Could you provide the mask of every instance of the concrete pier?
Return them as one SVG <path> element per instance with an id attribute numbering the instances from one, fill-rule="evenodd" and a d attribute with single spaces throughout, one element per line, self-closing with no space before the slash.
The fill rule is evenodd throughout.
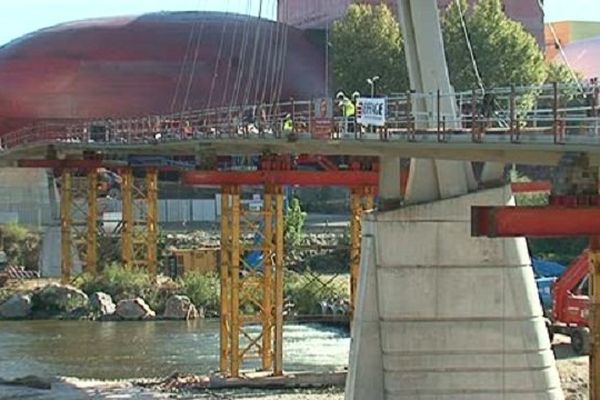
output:
<path id="1" fill-rule="evenodd" d="M 524 238 L 502 239 L 471 238 L 470 233 L 470 205 L 510 205 L 513 201 L 509 186 L 396 210 L 367 215 L 364 221 L 358 307 L 353 327 L 350 363 L 346 394 L 347 400 L 379 399 L 460 400 L 469 399 L 563 399 L 563 394 L 545 326 Z"/>

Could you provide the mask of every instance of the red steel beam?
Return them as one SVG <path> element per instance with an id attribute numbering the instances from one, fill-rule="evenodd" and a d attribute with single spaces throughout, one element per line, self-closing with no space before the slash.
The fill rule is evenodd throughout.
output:
<path id="1" fill-rule="evenodd" d="M 471 234 L 475 237 L 518 237 L 522 236 L 531 237 L 559 237 L 600 235 L 600 207 L 564 207 L 558 206 L 536 207 L 498 207 L 476 206 L 471 208 Z"/>
<path id="2" fill-rule="evenodd" d="M 511 186 L 513 193 L 542 192 L 548 192 L 552 189 L 552 185 L 550 181 L 534 181 L 530 182 L 515 182 L 511 183 Z"/>
<path id="3" fill-rule="evenodd" d="M 189 185 L 200 185 L 217 186 L 225 184 L 254 185 L 260 185 L 264 183 L 273 183 L 303 186 L 343 186 L 347 187 L 364 186 L 378 186 L 378 176 L 376 171 L 330 171 L 246 171 L 242 172 L 234 171 L 230 172 L 220 171 L 191 171 L 182 173 L 183 183 Z M 81 169 L 118 168 L 126 166 L 122 164 L 114 164 L 104 160 L 87 159 L 81 160 L 68 159 L 64 160 L 24 159 L 18 161 L 18 166 L 25 168 L 48 168 L 57 169 L 66 168 Z M 534 182 L 516 182 L 511 184 L 514 193 L 551 191 L 551 181 L 536 181 Z M 403 170 L 401 174 L 401 187 L 406 188 L 408 177 L 408 171 Z M 159 167 L 162 172 L 178 170 L 175 167 Z M 275 179 L 275 182 L 268 179 Z M 269 174 L 268 178 L 265 174 Z"/>
<path id="4" fill-rule="evenodd" d="M 288 171 L 195 171 L 183 172 L 181 176 L 181 180 L 184 185 L 201 186 L 234 185 L 263 185 L 267 184 L 282 185 L 313 186 L 332 186 L 353 187 L 370 186 L 375 187 L 378 183 L 378 172 L 364 171 L 303 171 L 292 170 Z"/>

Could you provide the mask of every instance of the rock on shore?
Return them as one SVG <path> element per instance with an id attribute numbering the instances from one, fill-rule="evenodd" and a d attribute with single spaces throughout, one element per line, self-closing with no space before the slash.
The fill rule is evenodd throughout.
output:
<path id="1" fill-rule="evenodd" d="M 155 318 L 156 314 L 148 305 L 143 299 L 138 297 L 134 299 L 127 299 L 119 301 L 116 307 L 116 315 L 122 319 L 129 320 L 144 320 L 151 319 Z"/>

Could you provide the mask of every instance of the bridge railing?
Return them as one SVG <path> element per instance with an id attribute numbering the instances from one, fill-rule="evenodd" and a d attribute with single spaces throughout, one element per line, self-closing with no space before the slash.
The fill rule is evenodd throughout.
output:
<path id="1" fill-rule="evenodd" d="M 518 143 L 528 134 L 554 136 L 554 143 L 563 143 L 568 137 L 595 136 L 600 134 L 600 92 L 597 82 L 573 85 L 561 85 L 555 84 L 532 87 L 514 87 L 456 93 L 404 93 L 388 96 L 386 104 L 386 125 L 379 128 L 359 126 L 354 119 L 337 115 L 331 118 L 329 132 L 316 134 L 317 124 L 323 122 L 323 118 L 315 118 L 315 106 L 313 100 L 291 100 L 272 104 L 260 104 L 186 111 L 162 115 L 149 115 L 132 118 L 123 118 L 69 121 L 52 121 L 23 128 L 3 135 L 0 144 L 2 151 L 24 146 L 57 143 L 102 143 L 106 145 L 131 144 L 145 144 L 198 139 L 238 138 L 243 139 L 264 137 L 289 139 L 302 138 L 333 140 L 398 140 L 417 141 L 422 140 L 446 142 L 456 135 L 470 135 L 473 142 L 484 142 L 488 136 L 506 135 L 511 142 Z M 293 122 L 293 131 L 284 131 L 284 122 L 289 117 Z M 417 112 L 419 103 L 427 103 L 429 112 Z M 455 112 L 449 112 L 448 101 L 455 102 Z"/>

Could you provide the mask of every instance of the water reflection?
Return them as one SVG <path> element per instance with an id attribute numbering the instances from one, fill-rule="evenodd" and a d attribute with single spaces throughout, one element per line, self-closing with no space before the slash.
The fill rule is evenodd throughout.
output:
<path id="1" fill-rule="evenodd" d="M 176 371 L 187 373 L 207 373 L 218 368 L 218 321 L 206 321 L 106 322 L 102 323 L 85 321 L 29 321 L 13 322 L 1 321 L 0 326 L 0 377 L 9 378 L 30 374 L 70 376 L 92 379 L 117 379 L 164 376 Z M 346 366 L 349 344 L 349 339 L 344 331 L 315 325 L 286 325 L 284 332 L 284 357 L 286 370 L 325 370 Z"/>

